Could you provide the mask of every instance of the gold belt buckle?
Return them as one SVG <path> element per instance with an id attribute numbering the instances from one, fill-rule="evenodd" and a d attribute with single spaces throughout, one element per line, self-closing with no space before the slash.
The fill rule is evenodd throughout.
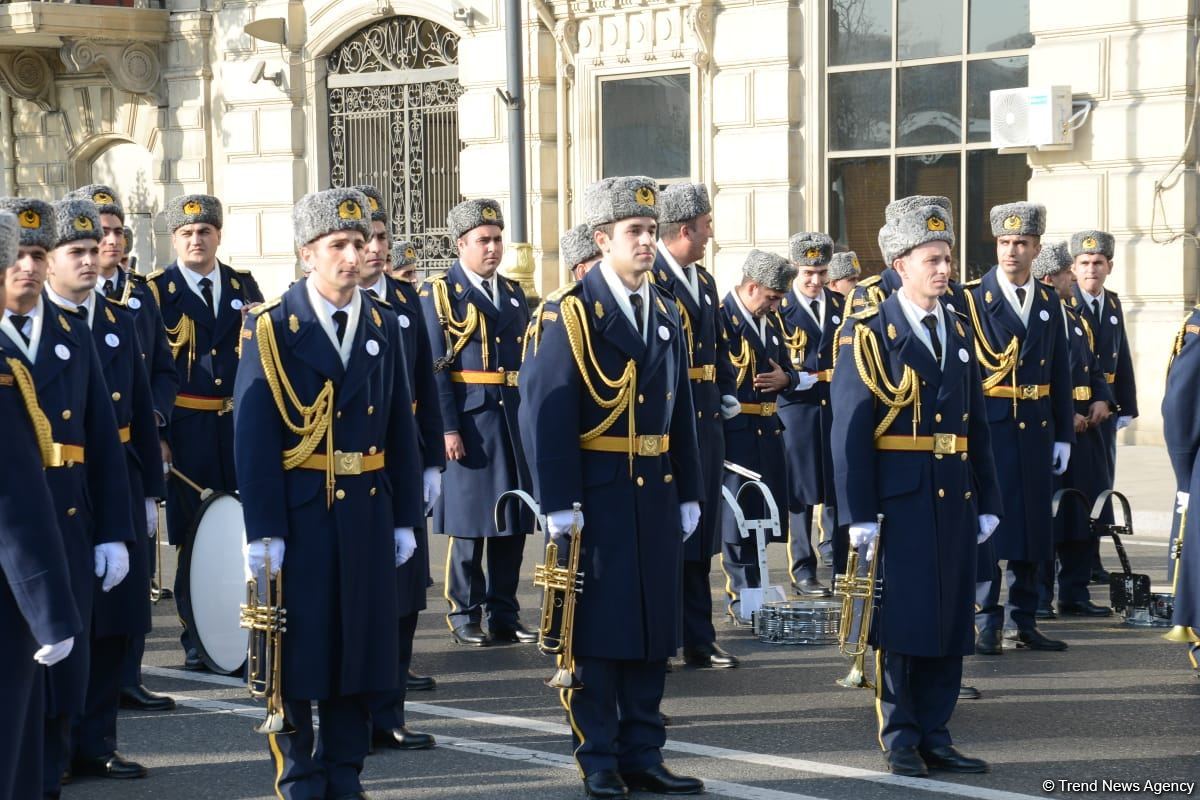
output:
<path id="1" fill-rule="evenodd" d="M 234 401 L 232 397 L 222 399 L 221 409 L 217 412 L 219 416 L 231 413 L 233 412 Z"/>
<path id="2" fill-rule="evenodd" d="M 1018 388 L 1018 398 L 1024 400 L 1035 400 L 1039 399 L 1039 389 L 1038 385 L 1020 385 Z"/>
<path id="3" fill-rule="evenodd" d="M 715 380 L 715 364 L 703 365 L 703 380 L 706 381 L 711 382 Z"/>
<path id="4" fill-rule="evenodd" d="M 60 442 L 53 442 L 51 445 L 51 462 L 45 465 L 47 467 L 61 467 L 64 465 L 63 446 Z"/>
<path id="5" fill-rule="evenodd" d="M 933 433 L 933 453 L 936 455 L 955 455 L 957 452 L 957 435 L 948 433 Z"/>
<path id="6" fill-rule="evenodd" d="M 507 387 L 517 387 L 519 374 L 517 371 L 506 371 L 504 374 L 504 385 Z"/>
<path id="7" fill-rule="evenodd" d="M 335 474 L 342 476 L 356 476 L 362 474 L 362 452 L 350 452 L 334 451 L 335 467 Z"/>
<path id="8" fill-rule="evenodd" d="M 765 402 L 761 404 L 760 415 L 765 417 L 768 416 L 773 416 L 777 410 L 777 402 Z"/>
<path id="9" fill-rule="evenodd" d="M 659 435 L 642 435 L 638 437 L 638 456 L 652 457 L 660 455 L 663 436 Z"/>

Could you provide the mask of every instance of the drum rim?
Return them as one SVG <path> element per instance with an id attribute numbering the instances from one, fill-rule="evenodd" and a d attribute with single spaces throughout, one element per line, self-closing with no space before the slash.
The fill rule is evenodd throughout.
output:
<path id="1" fill-rule="evenodd" d="M 177 573 L 182 573 L 189 599 L 189 607 L 186 614 L 177 605 L 177 614 L 193 633 L 191 639 L 198 655 L 208 669 L 217 674 L 228 675 L 238 674 L 244 670 L 246 658 L 232 670 L 227 670 L 218 664 L 206 650 L 199 636 L 194 634 L 198 631 L 191 605 L 191 564 L 194 540 L 200 524 L 207 509 L 220 499 L 231 497 L 241 503 L 239 492 L 213 491 L 215 492 L 201 502 L 189 527 L 185 545 L 182 549 L 177 567 Z"/>

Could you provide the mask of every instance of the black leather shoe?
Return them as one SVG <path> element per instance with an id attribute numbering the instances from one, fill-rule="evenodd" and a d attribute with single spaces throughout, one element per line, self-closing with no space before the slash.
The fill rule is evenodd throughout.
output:
<path id="1" fill-rule="evenodd" d="M 1113 613 L 1110 607 L 1101 606 L 1090 601 L 1086 601 L 1073 603 L 1058 603 L 1058 612 L 1064 615 L 1078 616 L 1105 617 L 1109 616 Z"/>
<path id="2" fill-rule="evenodd" d="M 489 630 L 492 640 L 499 642 L 534 643 L 538 640 L 538 634 L 525 627 L 522 622 L 518 621 L 511 626 L 503 626 L 491 625 Z"/>
<path id="3" fill-rule="evenodd" d="M 124 759 L 117 751 L 113 753 L 92 758 L 74 760 L 72 764 L 72 773 L 74 777 L 84 776 L 119 779 L 144 778 L 147 773 L 146 768 L 140 764 Z"/>
<path id="4" fill-rule="evenodd" d="M 629 798 L 628 789 L 621 777 L 615 770 L 602 770 L 585 777 L 583 781 L 586 793 L 589 798 Z"/>
<path id="5" fill-rule="evenodd" d="M 190 649 L 186 651 L 183 669 L 191 671 L 206 671 L 207 667 L 196 649 Z"/>
<path id="6" fill-rule="evenodd" d="M 1038 607 L 1035 613 L 1035 619 L 1040 620 L 1055 620 L 1058 616 L 1056 612 L 1050 607 Z"/>
<path id="7" fill-rule="evenodd" d="M 147 711 L 162 711 L 173 710 L 177 707 L 174 699 L 165 695 L 152 692 L 142 685 L 137 685 L 121 689 L 119 702 L 120 708 Z"/>
<path id="8" fill-rule="evenodd" d="M 829 588 L 820 583 L 816 578 L 806 578 L 792 584 L 793 591 L 797 596 L 817 598 L 831 596 L 831 592 Z"/>
<path id="9" fill-rule="evenodd" d="M 411 731 L 404 726 L 390 730 L 374 732 L 372 739 L 374 744 L 400 750 L 421 750 L 430 749 L 436 746 L 436 739 L 430 734 Z"/>
<path id="10" fill-rule="evenodd" d="M 1032 650 L 1049 651 L 1065 651 L 1069 645 L 1064 641 L 1050 639 L 1035 628 L 1027 631 L 1020 631 L 1005 634 L 1005 638 L 1015 641 L 1019 648 L 1027 648 Z"/>
<path id="11" fill-rule="evenodd" d="M 736 668 L 739 663 L 737 657 L 724 650 L 714 642 L 690 649 L 684 648 L 684 660 L 690 666 L 702 668 Z"/>
<path id="12" fill-rule="evenodd" d="M 1107 586 L 1110 582 L 1110 573 L 1102 568 L 1091 571 L 1089 583 L 1095 585 L 1102 585 Z"/>
<path id="13" fill-rule="evenodd" d="M 979 689 L 975 687 L 966 685 L 960 685 L 958 696 L 958 700 L 975 700 L 980 699 L 982 695 Z"/>
<path id="14" fill-rule="evenodd" d="M 415 675 L 411 670 L 407 672 L 406 685 L 407 690 L 412 691 L 428 691 L 436 688 L 436 680 L 430 676 L 421 676 Z"/>
<path id="15" fill-rule="evenodd" d="M 929 769 L 958 773 L 985 773 L 990 771 L 989 765 L 982 759 L 967 757 L 958 751 L 952 746 L 947 746 L 920 751 L 920 756 L 925 762 Z"/>
<path id="16" fill-rule="evenodd" d="M 664 765 L 660 763 L 639 772 L 625 773 L 621 775 L 629 789 L 669 795 L 698 794 L 704 792 L 704 784 L 700 779 L 692 777 L 675 775 Z"/>
<path id="17" fill-rule="evenodd" d="M 901 747 L 886 751 L 885 756 L 888 767 L 892 774 L 910 777 L 924 777 L 929 774 L 927 766 L 915 747 Z"/>
<path id="18" fill-rule="evenodd" d="M 453 629 L 452 632 L 452 638 L 456 643 L 470 646 L 485 647 L 490 644 L 490 638 L 483 630 L 480 624 L 472 622 Z"/>
<path id="19" fill-rule="evenodd" d="M 978 655 L 1002 655 L 1003 651 L 1003 646 L 1000 631 L 996 629 L 988 629 L 979 632 L 975 645 L 975 653 Z"/>

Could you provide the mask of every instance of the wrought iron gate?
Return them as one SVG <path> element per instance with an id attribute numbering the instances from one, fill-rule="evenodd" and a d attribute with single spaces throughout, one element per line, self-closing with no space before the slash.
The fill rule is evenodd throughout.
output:
<path id="1" fill-rule="evenodd" d="M 333 187 L 370 183 L 379 189 L 389 213 L 393 239 L 412 239 L 417 251 L 422 277 L 446 270 L 457 255 L 454 241 L 450 240 L 446 223 L 448 211 L 462 199 L 460 192 L 457 99 L 464 92 L 457 78 L 458 37 L 445 28 L 422 18 L 399 16 L 369 25 L 342 43 L 329 55 L 327 77 L 331 181 Z"/>

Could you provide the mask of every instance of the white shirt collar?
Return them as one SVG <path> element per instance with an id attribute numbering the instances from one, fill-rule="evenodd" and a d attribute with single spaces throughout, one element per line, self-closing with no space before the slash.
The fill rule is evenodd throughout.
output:
<path id="1" fill-rule="evenodd" d="M 794 286 L 793 291 L 797 300 L 804 310 L 816 323 L 819 328 L 823 328 L 826 310 L 826 299 L 824 291 L 821 291 L 816 298 L 810 298 L 803 294 L 799 289 Z M 811 305 L 815 300 L 818 304 L 818 316 L 814 317 L 812 312 Z"/>
<path id="2" fill-rule="evenodd" d="M 487 294 L 483 288 L 483 282 L 485 279 L 464 265 L 463 270 L 469 282 L 477 289 L 486 296 Z M 499 275 L 497 271 L 489 279 L 492 291 L 492 302 L 495 307 L 499 309 Z"/>
<path id="3" fill-rule="evenodd" d="M 385 273 L 381 272 L 376 283 L 372 286 L 366 286 L 360 287 L 366 291 L 374 291 L 379 299 L 387 300 L 387 277 Z"/>
<path id="4" fill-rule="evenodd" d="M 735 288 L 732 294 L 736 304 L 748 324 L 757 331 L 760 339 L 764 344 L 766 341 L 766 318 L 755 319 L 753 315 L 747 310 Z"/>
<path id="5" fill-rule="evenodd" d="M 203 300 L 203 294 L 199 284 L 200 280 L 206 277 L 212 281 L 213 308 L 215 317 L 220 308 L 221 296 L 221 277 L 219 264 L 207 275 L 203 275 L 177 262 L 180 271 L 189 287 L 195 294 Z"/>
<path id="6" fill-rule="evenodd" d="M 631 292 L 621 281 L 607 264 L 602 261 L 593 269 L 599 269 L 618 306 L 636 331 L 637 326 L 632 305 L 629 299 L 631 294 L 637 294 L 642 297 L 643 339 L 648 332 L 649 296 L 649 289 L 647 280 L 642 281 L 637 291 Z"/>
<path id="7" fill-rule="evenodd" d="M 896 293 L 902 310 L 914 333 L 931 353 L 936 356 L 928 330 L 922 320 L 931 313 L 937 318 L 938 335 L 942 351 L 939 366 L 944 368 L 947 348 L 946 327 L 945 317 L 941 302 L 935 302 L 932 312 L 920 308 L 908 298 L 902 290 Z"/>
<path id="8" fill-rule="evenodd" d="M 699 289 L 697 272 L 693 264 L 686 270 L 677 261 L 667 248 L 662 239 L 657 241 L 657 249 L 664 259 L 668 266 L 679 280 L 687 287 L 694 303 L 699 303 Z"/>
<path id="9" fill-rule="evenodd" d="M 84 306 L 87 311 L 87 321 L 90 328 L 94 319 L 96 304 L 96 291 L 89 292 L 83 303 L 77 303 L 61 296 L 54 291 L 47 282 L 45 289 L 46 294 L 50 300 L 67 312 L 74 314 L 79 306 Z"/>
<path id="10" fill-rule="evenodd" d="M 1089 293 L 1080 286 L 1079 290 L 1084 302 L 1090 311 L 1091 309 L 1093 300 L 1098 301 L 1100 312 L 1097 316 L 1097 323 L 1102 323 L 1104 314 L 1103 313 L 1105 306 L 1105 292 L 1102 287 L 1098 295 L 1093 295 Z"/>
<path id="11" fill-rule="evenodd" d="M 997 283 L 1002 293 L 1018 316 L 1024 326 L 1028 327 L 1029 319 L 1032 308 L 1034 293 L 1036 289 L 1036 283 L 1031 274 L 1024 286 L 1017 286 L 1010 282 L 1003 272 L 997 271 Z M 1024 304 L 1019 303 L 1016 294 L 1018 287 L 1026 290 Z"/>
<path id="12" fill-rule="evenodd" d="M 311 279 L 306 279 L 306 293 L 319 323 L 326 333 L 331 343 L 338 352 L 344 368 L 348 367 L 361 310 L 362 297 L 359 291 L 354 292 L 351 302 L 343 308 L 336 307 L 321 295 Z M 340 310 L 347 311 L 348 317 L 342 343 L 338 343 L 335 326 L 332 317 L 333 313 Z"/>
<path id="13" fill-rule="evenodd" d="M 20 348 L 22 352 L 31 364 L 35 363 L 43 327 L 44 313 L 43 298 L 39 295 L 35 307 L 24 315 L 30 318 L 26 325 L 30 335 L 30 341 L 27 346 L 24 340 L 19 334 L 14 325 L 9 319 L 14 313 L 6 308 L 3 313 L 3 318 L 0 323 L 16 347 Z"/>

